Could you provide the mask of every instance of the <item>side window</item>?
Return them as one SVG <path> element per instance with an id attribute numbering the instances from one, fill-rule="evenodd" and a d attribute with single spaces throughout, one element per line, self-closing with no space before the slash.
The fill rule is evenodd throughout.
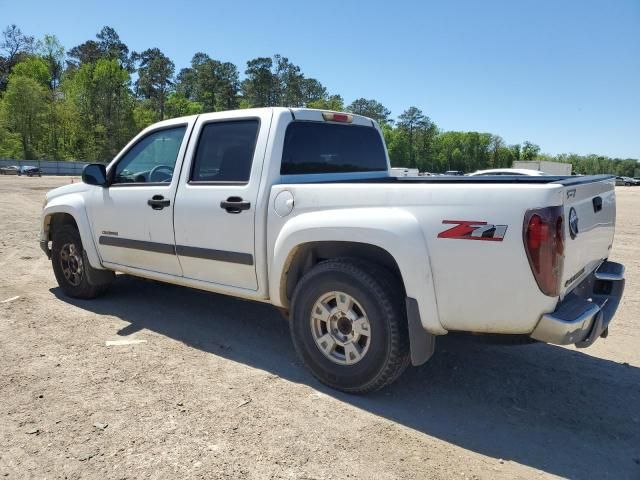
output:
<path id="1" fill-rule="evenodd" d="M 132 147 L 117 164 L 113 179 L 113 184 L 132 183 L 167 183 L 171 182 L 179 150 L 186 130 L 186 125 L 177 127 L 165 129 L 153 132 L 143 138 Z"/>
<path id="2" fill-rule="evenodd" d="M 198 142 L 190 178 L 191 182 L 247 182 L 249 178 L 259 125 L 259 120 L 251 120 L 216 122 L 205 124 L 202 128 Z"/>

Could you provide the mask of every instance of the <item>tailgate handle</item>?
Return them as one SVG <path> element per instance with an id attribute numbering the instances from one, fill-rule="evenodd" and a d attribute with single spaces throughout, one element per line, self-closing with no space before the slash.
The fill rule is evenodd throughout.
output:
<path id="1" fill-rule="evenodd" d="M 593 208 L 595 213 L 596 213 L 602 210 L 602 198 L 599 196 L 597 196 L 592 199 Z"/>

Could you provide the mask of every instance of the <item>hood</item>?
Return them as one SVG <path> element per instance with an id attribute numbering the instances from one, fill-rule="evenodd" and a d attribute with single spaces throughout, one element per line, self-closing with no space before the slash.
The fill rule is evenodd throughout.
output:
<path id="1" fill-rule="evenodd" d="M 47 202 L 57 197 L 68 194 L 84 192 L 89 190 L 90 186 L 80 182 L 59 187 L 49 191 L 46 195 Z"/>

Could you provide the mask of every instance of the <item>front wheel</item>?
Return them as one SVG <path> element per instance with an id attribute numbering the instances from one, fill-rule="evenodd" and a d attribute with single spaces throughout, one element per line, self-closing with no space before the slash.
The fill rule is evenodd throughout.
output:
<path id="1" fill-rule="evenodd" d="M 316 378 L 333 388 L 352 393 L 363 393 L 377 390 L 393 382 L 402 373 L 409 363 L 409 345 L 406 319 L 401 291 L 391 273 L 375 265 L 351 259 L 334 259 L 318 264 L 300 280 L 294 292 L 291 311 L 291 333 L 298 355 Z"/>
<path id="2" fill-rule="evenodd" d="M 89 282 L 87 271 L 92 266 L 85 264 L 85 257 L 80 235 L 76 228 L 71 225 L 62 225 L 54 230 L 52 237 L 52 253 L 51 257 L 54 273 L 59 286 L 66 295 L 74 298 L 91 299 L 99 296 L 106 292 L 112 282 L 112 278 L 97 284 Z"/>

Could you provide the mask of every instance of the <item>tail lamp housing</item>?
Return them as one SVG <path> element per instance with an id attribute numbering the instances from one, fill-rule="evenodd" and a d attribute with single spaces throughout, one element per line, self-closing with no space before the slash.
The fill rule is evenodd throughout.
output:
<path id="1" fill-rule="evenodd" d="M 560 294 L 564 260 L 564 221 L 563 208 L 558 206 L 528 210 L 525 214 L 523 229 L 523 239 L 526 253 L 533 274 L 539 288 L 547 296 L 556 297 Z"/>

